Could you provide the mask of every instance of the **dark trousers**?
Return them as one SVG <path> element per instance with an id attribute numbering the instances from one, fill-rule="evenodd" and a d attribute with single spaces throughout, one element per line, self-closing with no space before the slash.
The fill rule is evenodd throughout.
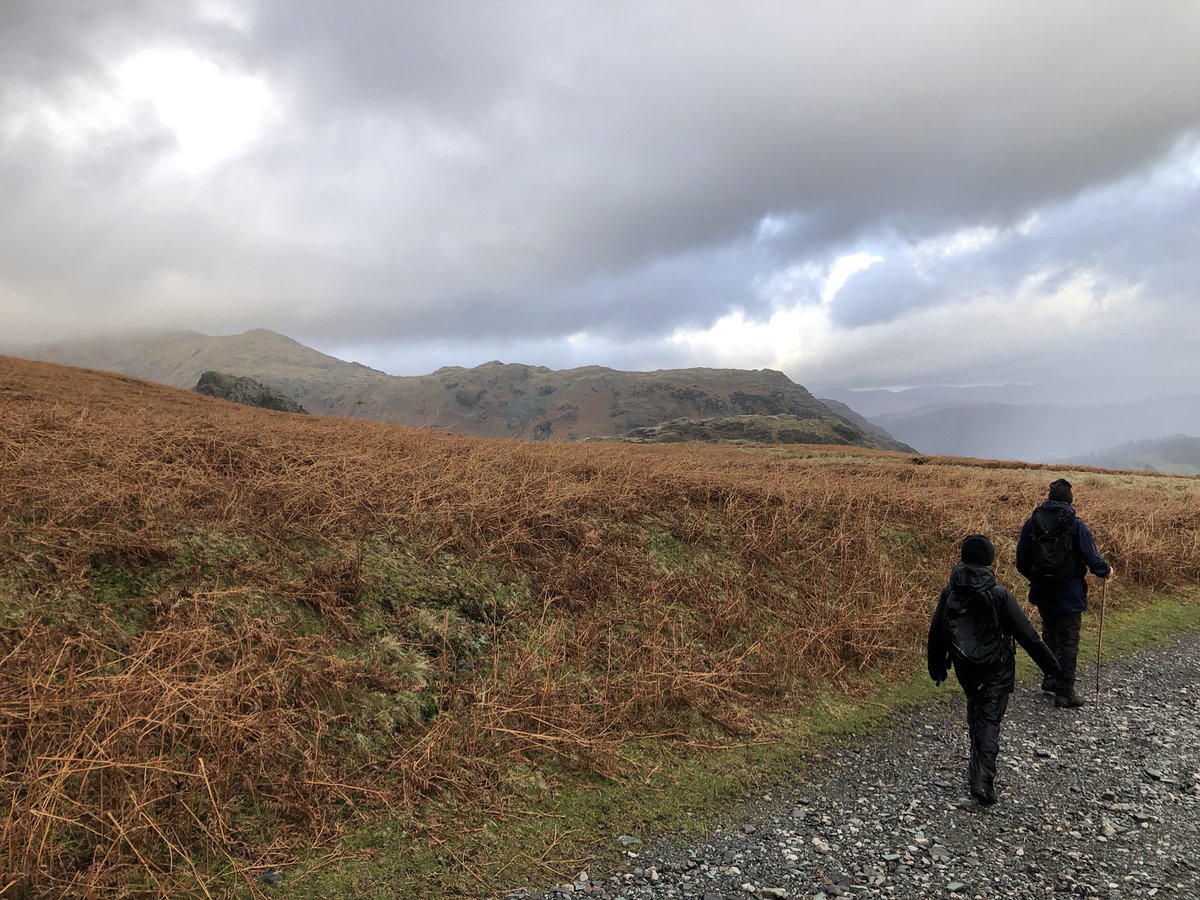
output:
<path id="1" fill-rule="evenodd" d="M 1081 626 L 1081 612 L 1065 612 L 1044 608 L 1039 609 L 1042 620 L 1042 633 L 1043 639 L 1058 660 L 1060 667 L 1059 676 L 1047 678 L 1047 686 L 1053 688 L 1055 694 L 1061 696 L 1071 696 L 1075 691 L 1076 672 Z"/>
<path id="2" fill-rule="evenodd" d="M 995 777 L 1001 725 L 1010 697 L 1009 685 L 985 683 L 967 698 L 967 719 L 971 749 L 969 768 L 969 780 L 972 791 L 993 787 Z"/>

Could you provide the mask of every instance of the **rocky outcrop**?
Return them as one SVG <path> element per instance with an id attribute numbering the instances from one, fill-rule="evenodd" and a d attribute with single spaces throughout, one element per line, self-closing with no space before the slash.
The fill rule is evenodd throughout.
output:
<path id="1" fill-rule="evenodd" d="M 831 416 L 801 418 L 793 415 L 741 415 L 698 419 L 679 418 L 653 426 L 636 428 L 613 439 L 639 443 L 716 442 L 743 443 L 841 445 L 913 452 L 910 448 L 891 440 L 883 440 L 870 433 L 855 427 L 842 418 Z"/>
<path id="2" fill-rule="evenodd" d="M 249 377 L 231 375 L 223 372 L 207 371 L 202 374 L 194 390 L 203 394 L 245 405 L 283 412 L 306 413 L 305 409 L 291 398 Z"/>

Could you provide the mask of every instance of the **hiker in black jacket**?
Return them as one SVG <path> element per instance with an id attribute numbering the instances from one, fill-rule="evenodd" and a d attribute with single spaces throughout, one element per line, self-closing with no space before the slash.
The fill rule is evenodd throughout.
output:
<path id="1" fill-rule="evenodd" d="M 961 542 L 961 563 L 952 568 L 948 585 L 943 589 L 931 622 L 928 640 L 928 672 L 938 686 L 947 678 L 949 663 L 953 663 L 955 674 L 967 698 L 967 718 L 970 740 L 969 786 L 971 795 L 983 806 L 997 802 L 994 785 L 1000 728 L 1015 682 L 1015 660 L 1014 637 L 1045 673 L 1058 673 L 1058 662 L 1021 609 L 1012 593 L 997 582 L 991 566 L 995 556 L 994 544 L 984 535 L 970 535 Z"/>
<path id="2" fill-rule="evenodd" d="M 1073 506 L 1072 485 L 1064 479 L 1057 479 L 1049 485 L 1048 499 L 1036 508 L 1022 528 L 1016 550 L 1016 569 L 1030 581 L 1029 602 L 1037 607 L 1042 620 L 1042 637 L 1057 657 L 1061 674 L 1043 679 L 1042 690 L 1054 694 L 1056 708 L 1075 708 L 1087 702 L 1075 692 L 1076 671 L 1082 612 L 1088 609 L 1086 571 L 1106 580 L 1116 573 L 1097 551 L 1092 534 Z"/>

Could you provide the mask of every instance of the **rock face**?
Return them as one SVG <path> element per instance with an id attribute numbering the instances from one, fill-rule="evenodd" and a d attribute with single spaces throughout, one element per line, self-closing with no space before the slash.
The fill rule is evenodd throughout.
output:
<path id="1" fill-rule="evenodd" d="M 283 412 L 306 413 L 305 409 L 289 397 L 251 378 L 213 371 L 203 372 L 194 390 L 200 393 L 245 405 Z"/>
<path id="2" fill-rule="evenodd" d="M 781 444 L 816 444 L 872 447 L 911 453 L 913 449 L 892 439 L 885 433 L 856 427 L 844 416 L 831 415 L 803 418 L 791 415 L 742 415 L 699 419 L 676 419 L 657 425 L 633 429 L 616 439 L 640 443 L 712 442 Z"/>

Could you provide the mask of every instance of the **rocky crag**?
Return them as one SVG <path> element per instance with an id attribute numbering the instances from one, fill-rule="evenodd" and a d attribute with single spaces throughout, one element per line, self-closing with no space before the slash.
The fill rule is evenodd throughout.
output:
<path id="1" fill-rule="evenodd" d="M 254 379 L 220 372 L 208 371 L 201 375 L 194 389 L 199 393 L 241 404 L 277 411 L 293 413 L 306 413 L 305 409 L 289 397 Z"/>

